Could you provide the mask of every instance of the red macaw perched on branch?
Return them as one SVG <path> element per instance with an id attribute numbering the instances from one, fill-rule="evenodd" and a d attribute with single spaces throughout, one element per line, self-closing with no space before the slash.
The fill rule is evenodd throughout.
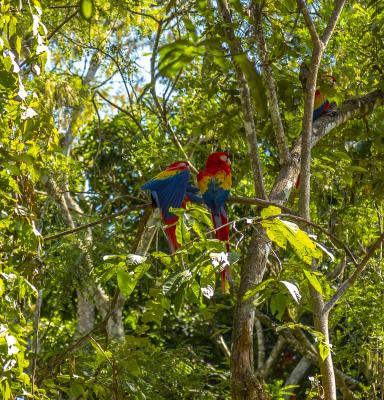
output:
<path id="1" fill-rule="evenodd" d="M 142 186 L 141 189 L 149 189 L 154 203 L 161 210 L 163 222 L 168 226 L 165 229 L 170 249 L 173 254 L 180 245 L 176 238 L 176 225 L 178 217 L 169 211 L 169 207 L 180 208 L 184 208 L 187 201 L 191 200 L 197 202 L 201 202 L 201 200 L 195 193 L 199 190 L 188 184 L 190 178 L 189 165 L 187 161 L 179 161 L 170 165 L 163 171 Z"/>
<path id="2" fill-rule="evenodd" d="M 313 117 L 313 121 L 314 121 L 324 114 L 328 114 L 332 109 L 333 104 L 330 103 L 326 97 L 326 94 L 323 93 L 323 89 L 320 87 L 316 89 L 315 95 L 314 106 Z M 335 85 L 336 79 L 335 77 L 328 75 L 324 78 L 326 78 L 326 83 L 323 85 L 328 86 L 332 87 Z"/>
<path id="3" fill-rule="evenodd" d="M 216 238 L 226 242 L 227 251 L 229 252 L 229 231 L 228 220 L 225 208 L 225 203 L 229 195 L 232 182 L 230 163 L 230 157 L 228 153 L 224 152 L 216 152 L 209 155 L 207 160 L 205 169 L 199 172 L 197 176 L 198 184 L 200 190 L 203 198 L 209 209 L 211 210 L 214 226 L 216 230 Z M 225 286 L 226 278 L 229 278 L 230 274 L 229 268 L 227 266 L 221 273 L 222 288 L 225 293 Z"/>

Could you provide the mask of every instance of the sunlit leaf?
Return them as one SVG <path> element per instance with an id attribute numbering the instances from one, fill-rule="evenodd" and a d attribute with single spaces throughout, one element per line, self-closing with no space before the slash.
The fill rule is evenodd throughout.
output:
<path id="1" fill-rule="evenodd" d="M 89 21 L 91 18 L 93 14 L 94 5 L 92 0 L 80 0 L 80 12 L 82 17 L 87 21 Z"/>

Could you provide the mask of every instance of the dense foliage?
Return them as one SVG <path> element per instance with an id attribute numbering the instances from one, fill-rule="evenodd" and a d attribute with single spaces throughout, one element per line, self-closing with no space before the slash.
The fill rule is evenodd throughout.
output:
<path id="1" fill-rule="evenodd" d="M 285 198 L 260 200 L 254 180 L 252 154 L 259 154 L 266 192 L 270 193 L 286 169 L 271 117 L 273 113 L 258 37 L 255 8 L 260 7 L 270 71 L 278 93 L 277 104 L 289 149 L 293 148 L 303 129 L 304 95 L 299 68 L 310 61 L 313 48 L 308 24 L 300 11 L 300 1 L 228 1 L 232 19 L 223 23 L 223 1 L 197 0 L 193 1 L 87 0 L 65 2 L 0 0 L 0 397 L 6 399 L 237 399 L 237 388 L 231 384 L 231 375 L 240 357 L 253 352 L 254 373 L 266 398 L 328 399 L 320 371 L 323 363 L 332 356 L 340 399 L 381 399 L 384 395 L 384 271 L 383 267 L 384 197 L 384 0 L 347 1 L 322 59 L 317 85 L 339 108 L 316 126 L 328 131 L 312 149 L 310 207 L 311 223 L 298 216 L 300 190 L 291 182 L 284 191 Z M 176 234 L 182 247 L 170 256 L 158 211 L 153 210 L 148 194 L 140 190 L 141 185 L 172 162 L 188 159 L 194 176 L 203 166 L 208 155 L 220 147 L 232 153 L 233 196 L 227 205 L 231 226 L 231 249 L 227 260 L 224 244 L 214 239 L 211 217 L 205 206 L 191 205 L 174 211 L 179 217 Z M 243 304 L 255 314 L 253 339 L 241 356 L 231 345 L 237 333 L 236 323 Z M 327 303 L 347 282 L 348 286 L 329 313 L 329 340 L 316 324 L 315 292 Z M 246 288 L 246 266 L 253 261 L 256 235 L 267 243 L 266 269 Z M 316 29 L 322 33 L 334 11 L 334 1 L 308 1 L 308 11 Z M 250 149 L 240 74 L 249 89 L 258 146 Z M 221 293 L 218 274 L 227 261 L 231 266 L 233 279 L 230 293 Z M 336 87 L 327 86 L 325 75 L 336 76 Z M 363 96 L 369 94 L 375 99 L 365 107 Z M 243 51 L 233 55 L 234 46 L 240 45 Z M 235 35 L 228 40 L 228 27 Z"/>

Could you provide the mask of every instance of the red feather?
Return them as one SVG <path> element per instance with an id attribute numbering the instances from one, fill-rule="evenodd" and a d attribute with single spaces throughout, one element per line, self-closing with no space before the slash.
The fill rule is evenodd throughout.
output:
<path id="1" fill-rule="evenodd" d="M 173 215 L 169 218 L 165 218 L 163 214 L 162 216 L 163 222 L 167 225 L 164 230 L 166 230 L 165 231 L 171 252 L 172 253 L 173 253 L 181 246 L 178 242 L 176 236 L 176 228 L 179 217 L 175 215 Z M 185 208 L 186 204 L 188 201 L 187 196 L 183 201 L 181 208 Z"/>
<path id="2" fill-rule="evenodd" d="M 216 237 L 218 240 L 226 242 L 226 248 L 229 253 L 229 229 L 228 220 L 225 211 L 225 202 L 229 194 L 230 178 L 231 177 L 230 160 L 229 154 L 224 152 L 216 152 L 211 154 L 210 154 L 206 162 L 206 168 L 198 174 L 197 178 L 201 192 L 203 193 L 203 197 L 207 205 L 212 210 L 212 219 L 214 224 Z M 226 266 L 222 272 L 221 270 L 221 280 L 222 290 L 225 294 L 226 282 L 230 276 L 229 266 Z M 219 179 L 216 180 L 215 177 L 223 173 L 229 180 L 225 184 Z M 213 189 L 210 185 L 213 181 L 215 185 L 219 185 L 219 188 Z"/>

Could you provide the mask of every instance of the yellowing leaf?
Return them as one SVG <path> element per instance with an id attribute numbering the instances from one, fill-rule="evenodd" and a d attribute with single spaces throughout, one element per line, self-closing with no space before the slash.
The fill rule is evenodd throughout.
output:
<path id="1" fill-rule="evenodd" d="M 91 19 L 93 12 L 93 1 L 91 0 L 81 0 L 80 5 L 80 12 L 82 17 L 87 21 Z"/>
<path id="2" fill-rule="evenodd" d="M 281 214 L 281 210 L 279 207 L 275 206 L 269 206 L 266 208 L 262 209 L 261 213 L 260 213 L 262 218 L 268 218 L 268 217 L 277 215 Z"/>

